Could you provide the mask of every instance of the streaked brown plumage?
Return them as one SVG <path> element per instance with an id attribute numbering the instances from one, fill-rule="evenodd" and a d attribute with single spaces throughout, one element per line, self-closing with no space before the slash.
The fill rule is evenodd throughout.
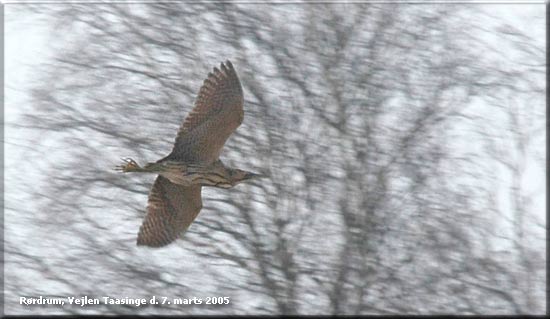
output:
<path id="1" fill-rule="evenodd" d="M 125 172 L 143 172 L 159 174 L 150 191 L 146 215 L 138 234 L 137 244 L 153 247 L 160 247 L 169 244 L 183 234 L 194 220 L 202 208 L 201 191 L 202 186 L 212 186 L 222 188 L 230 188 L 243 181 L 259 177 L 260 175 L 245 171 L 226 167 L 219 159 L 220 152 L 228 138 L 242 122 L 244 114 L 243 109 L 243 93 L 240 82 L 230 61 L 220 65 L 220 69 L 214 68 L 213 73 L 209 73 L 200 90 L 194 108 L 180 126 L 172 151 L 169 155 L 154 163 L 148 163 L 142 168 L 135 161 L 128 159 L 116 169 Z"/>
<path id="2" fill-rule="evenodd" d="M 242 122 L 244 114 L 243 107 L 243 94 L 240 82 L 230 61 L 226 61 L 227 67 L 222 63 L 221 71 L 215 67 L 213 73 L 209 73 L 200 90 L 194 108 L 184 121 L 179 130 L 172 153 L 164 159 L 183 161 L 189 163 L 197 163 L 210 164 L 217 160 L 223 146 L 228 138 Z"/>
<path id="3" fill-rule="evenodd" d="M 167 245 L 180 236 L 183 231 L 189 227 L 202 208 L 201 189 L 201 185 L 195 185 L 187 187 L 172 183 L 166 178 L 162 176 L 158 176 L 155 181 L 149 195 L 147 213 L 138 234 L 137 245 L 144 245 L 154 247 L 159 247 Z"/>

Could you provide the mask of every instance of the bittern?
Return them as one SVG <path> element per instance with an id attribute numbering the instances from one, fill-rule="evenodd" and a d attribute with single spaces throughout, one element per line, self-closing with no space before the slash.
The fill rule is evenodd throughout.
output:
<path id="1" fill-rule="evenodd" d="M 158 175 L 149 194 L 146 215 L 138 233 L 137 244 L 153 247 L 161 247 L 171 243 L 185 232 L 197 216 L 202 207 L 201 190 L 203 186 L 211 186 L 221 188 L 230 188 L 241 182 L 261 177 L 261 175 L 246 171 L 226 167 L 219 158 L 221 150 L 229 137 L 243 121 L 243 92 L 239 79 L 231 62 L 227 61 L 220 64 L 220 69 L 215 67 L 208 75 L 199 91 L 194 107 L 181 125 L 172 150 L 169 155 L 153 163 L 149 163 L 141 167 L 132 159 L 128 159 L 115 169 L 125 172 L 157 173 Z"/>

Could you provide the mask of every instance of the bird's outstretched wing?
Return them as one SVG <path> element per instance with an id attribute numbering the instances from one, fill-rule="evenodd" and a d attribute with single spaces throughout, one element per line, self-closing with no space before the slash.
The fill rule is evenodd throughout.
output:
<path id="1" fill-rule="evenodd" d="M 196 217 L 202 208 L 201 189 L 200 185 L 186 187 L 172 183 L 166 178 L 159 175 L 155 181 L 149 196 L 146 216 L 140 229 L 138 234 L 137 245 L 141 245 L 153 247 L 161 247 L 169 244 L 183 234 Z"/>
<path id="2" fill-rule="evenodd" d="M 218 159 L 221 150 L 227 139 L 242 122 L 244 114 L 243 107 L 243 93 L 241 85 L 235 70 L 230 61 L 220 64 L 220 69 L 216 68 L 210 73 L 200 89 L 194 108 L 180 126 L 172 152 L 167 158 L 174 160 L 192 162 L 211 163 Z"/>

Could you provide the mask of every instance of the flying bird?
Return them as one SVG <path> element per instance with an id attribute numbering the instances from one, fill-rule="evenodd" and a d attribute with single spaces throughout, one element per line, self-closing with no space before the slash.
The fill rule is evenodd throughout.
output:
<path id="1" fill-rule="evenodd" d="M 243 121 L 243 92 L 239 79 L 233 66 L 229 60 L 220 64 L 220 69 L 215 67 L 208 75 L 199 91 L 194 107 L 180 127 L 171 153 L 158 161 L 140 167 L 133 159 L 127 158 L 122 165 L 115 167 L 119 171 L 128 172 L 156 173 L 158 175 L 149 194 L 146 215 L 138 233 L 137 244 L 152 247 L 160 247 L 170 244 L 184 233 L 197 216 L 202 207 L 201 190 L 204 185 L 228 189 L 244 181 L 262 177 L 261 175 L 239 169 L 227 168 L 219 158 L 222 148 L 229 137 Z"/>

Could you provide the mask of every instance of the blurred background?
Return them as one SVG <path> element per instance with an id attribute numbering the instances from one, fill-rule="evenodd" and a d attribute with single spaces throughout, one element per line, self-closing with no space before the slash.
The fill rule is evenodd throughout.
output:
<path id="1" fill-rule="evenodd" d="M 533 5 L 277 4 L 127 4 L 5 5 L 6 86 L 5 107 L 5 314 L 461 314 L 545 314 L 545 230 L 545 4 Z M 144 164 L 168 155 L 180 124 L 190 110 L 207 72 L 229 58 L 240 76 L 245 96 L 245 122 L 228 141 L 221 157 L 230 166 L 270 174 L 271 178 L 225 190 L 204 188 L 204 208 L 183 239 L 163 249 L 137 248 L 135 243 L 154 175 L 119 174 L 112 169 L 125 156 Z M 153 296 L 173 298 L 230 297 L 229 305 L 89 306 L 20 306 L 19 296 L 149 298 Z"/>

